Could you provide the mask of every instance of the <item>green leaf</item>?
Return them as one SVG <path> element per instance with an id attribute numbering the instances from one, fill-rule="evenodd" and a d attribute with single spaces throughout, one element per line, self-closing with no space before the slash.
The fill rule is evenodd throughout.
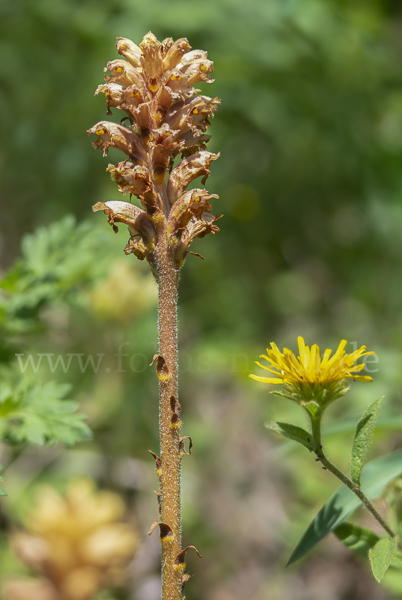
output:
<path id="1" fill-rule="evenodd" d="M 369 557 L 373 574 L 377 581 L 380 582 L 383 578 L 389 567 L 394 557 L 397 550 L 399 538 L 397 536 L 393 538 L 387 538 L 379 540 L 375 546 L 369 551 Z"/>
<path id="2" fill-rule="evenodd" d="M 311 434 L 302 428 L 291 424 L 281 422 L 269 421 L 271 422 L 265 423 L 265 427 L 273 431 L 277 432 L 281 434 L 285 437 L 301 444 L 311 451 L 314 449 L 311 443 Z"/>
<path id="3" fill-rule="evenodd" d="M 376 543 L 380 540 L 379 536 L 369 529 L 349 523 L 343 523 L 333 531 L 340 541 L 352 551 L 366 558 L 368 557 L 369 550 L 374 547 Z"/>
<path id="4" fill-rule="evenodd" d="M 21 373 L 15 373 L 3 370 L 4 379 L 0 385 L 0 397 L 2 397 L 2 390 L 5 390 L 4 395 L 5 400 L 0 406 L 0 437 L 5 438 L 12 442 L 27 442 L 39 445 L 46 443 L 53 444 L 58 441 L 70 445 L 78 441 L 83 441 L 91 438 L 91 431 L 85 423 L 83 415 L 75 413 L 77 407 L 76 403 L 62 398 L 69 392 L 70 386 L 65 384 L 59 384 L 51 381 L 41 385 L 27 377 L 21 377 Z"/>
<path id="5" fill-rule="evenodd" d="M 320 510 L 310 524 L 298 543 L 289 560 L 288 565 L 293 563 L 302 557 L 309 551 L 329 533 L 341 525 L 362 503 L 356 495 L 345 486 L 341 486 Z M 370 501 L 376 498 L 382 493 L 385 486 L 392 480 L 402 474 L 402 449 L 369 462 L 363 469 L 361 480 L 361 488 Z"/>
<path id="6" fill-rule="evenodd" d="M 360 480 L 368 449 L 371 442 L 377 415 L 384 397 L 384 395 L 373 402 L 363 414 L 357 425 L 351 456 L 351 478 L 353 482 L 360 486 Z"/>
<path id="7" fill-rule="evenodd" d="M 107 252 L 101 252 L 102 246 L 111 247 L 113 238 L 105 228 L 100 229 L 100 220 L 97 225 L 94 221 L 77 223 L 73 216 L 66 217 L 46 227 L 41 227 L 32 234 L 26 235 L 22 242 L 23 260 L 19 260 L 0 281 L 0 304 L 0 326 L 8 335 L 17 333 L 35 331 L 42 323 L 41 312 L 44 306 L 60 299 L 73 301 L 79 288 L 97 280 L 109 270 L 111 259 Z"/>

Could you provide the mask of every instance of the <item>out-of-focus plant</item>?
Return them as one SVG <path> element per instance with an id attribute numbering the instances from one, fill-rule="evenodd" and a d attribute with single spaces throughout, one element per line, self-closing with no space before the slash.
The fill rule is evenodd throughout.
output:
<path id="1" fill-rule="evenodd" d="M 97 592 L 106 588 L 119 587 L 126 583 L 128 574 L 127 567 L 138 546 L 138 537 L 133 525 L 123 521 L 125 507 L 120 497 L 110 491 L 96 491 L 93 481 L 81 479 L 70 483 L 64 496 L 49 487 L 44 488 L 38 498 L 35 506 L 24 519 L 25 530 L 11 534 L 11 543 L 22 562 L 31 570 L 37 573 L 37 577 L 10 577 L 3 582 L 3 595 L 10 600 L 30 600 L 34 598 L 45 600 L 91 600 Z"/>
<path id="2" fill-rule="evenodd" d="M 76 412 L 77 402 L 65 399 L 71 392 L 71 384 L 59 382 L 50 371 L 38 372 L 43 358 L 52 354 L 32 354 L 32 344 L 51 329 L 53 325 L 48 319 L 48 310 L 63 303 L 72 307 L 87 304 L 94 307 L 94 313 L 112 320 L 125 320 L 133 316 L 133 309 L 128 307 L 128 297 L 133 290 L 141 287 L 140 302 L 144 303 L 144 297 L 151 305 L 155 300 L 155 289 L 150 280 L 140 274 L 135 278 L 126 272 L 125 283 L 113 303 L 108 295 L 108 285 L 117 291 L 113 278 L 117 276 L 110 256 L 99 256 L 101 249 L 115 247 L 107 233 L 100 228 L 85 222 L 78 225 L 73 217 L 69 216 L 48 227 L 42 227 L 34 233 L 24 237 L 22 245 L 22 257 L 5 273 L 0 283 L 0 440 L 10 445 L 33 444 L 39 445 L 59 442 L 69 445 L 91 439 L 91 433 L 82 414 Z M 136 313 L 141 312 L 141 304 L 134 305 Z M 6 494 L 4 490 L 0 489 L 0 494 Z M 53 364 L 57 367 L 57 357 Z"/>
<path id="3" fill-rule="evenodd" d="M 26 442 L 39 445 L 46 443 L 51 445 L 58 441 L 70 445 L 76 442 L 91 439 L 91 434 L 82 414 L 75 413 L 78 403 L 64 399 L 71 389 L 70 384 L 60 384 L 54 381 L 49 381 L 44 383 L 36 382 L 32 375 L 23 376 L 19 370 L 16 368 L 12 370 L 3 369 L 1 373 L 3 377 L 0 386 L 0 439 L 13 444 Z"/>
<path id="4" fill-rule="evenodd" d="M 22 341 L 22 334 L 43 331 L 46 326 L 43 316 L 44 310 L 50 303 L 63 300 L 73 302 L 84 285 L 94 282 L 107 272 L 107 262 L 102 256 L 100 252 L 108 240 L 103 231 L 86 222 L 77 224 L 75 217 L 68 216 L 48 227 L 42 227 L 33 233 L 24 237 L 22 241 L 22 256 L 7 272 L 0 281 L 0 307 L 1 351 L 4 359 L 14 357 L 16 344 Z"/>
<path id="5" fill-rule="evenodd" d="M 43 381 L 36 373 L 36 369 L 26 369 L 34 366 L 29 350 L 29 341 L 33 335 L 43 333 L 48 327 L 43 316 L 46 307 L 58 301 L 69 299 L 73 300 L 80 286 L 97 278 L 105 265 L 101 261 L 94 267 L 94 244 L 99 245 L 101 241 L 94 231 L 86 224 L 77 225 L 73 217 L 67 217 L 61 221 L 25 237 L 22 246 L 22 258 L 5 274 L 0 282 L 0 330 L 1 334 L 0 361 L 0 440 L 12 444 L 32 443 L 37 444 L 53 444 L 58 441 L 69 445 L 91 438 L 91 433 L 84 421 L 84 416 L 76 412 L 77 403 L 64 399 L 72 387 L 49 378 Z"/>
<path id="6" fill-rule="evenodd" d="M 186 437 L 181 437 L 181 406 L 178 400 L 177 295 L 179 271 L 195 238 L 218 231 L 210 200 L 217 197 L 204 189 L 186 189 L 194 180 L 201 176 L 203 185 L 210 173 L 208 166 L 220 156 L 205 150 L 210 137 L 204 133 L 220 103 L 219 99 L 202 95 L 192 85 L 202 82 L 212 82 L 213 65 L 204 50 L 192 50 L 186 38 L 175 41 L 170 37 L 160 42 L 150 31 L 138 46 L 127 38 L 117 38 L 117 50 L 124 58 L 109 62 L 105 70 L 111 73 L 105 77 L 107 83 L 99 86 L 96 92 L 105 94 L 108 115 L 113 107 L 124 113 L 120 125 L 110 121 L 99 122 L 87 132 L 97 136 L 94 147 L 103 151 L 105 157 L 111 147 L 123 152 L 127 158 L 117 164 L 109 164 L 107 170 L 121 192 L 139 198 L 142 208 L 130 202 L 112 201 L 95 203 L 94 211 L 103 210 L 116 232 L 118 222 L 128 225 L 130 236 L 125 252 L 148 262 L 158 284 L 159 294 L 159 352 L 154 358 L 160 390 L 160 457 L 153 453 L 160 484 L 159 502 L 160 520 L 153 523 L 149 533 L 159 526 L 162 548 L 162 600 L 178 600 L 183 597 L 183 588 L 190 575 L 184 573 L 186 552 L 192 545 L 182 549 L 180 472 Z"/>
<path id="7" fill-rule="evenodd" d="M 91 306 L 95 314 L 105 321 L 124 324 L 131 321 L 156 304 L 157 298 L 157 289 L 151 276 L 133 270 L 127 262 L 119 260 L 114 263 L 110 272 L 107 277 L 101 279 L 91 290 L 88 294 Z"/>
<path id="8" fill-rule="evenodd" d="M 251 378 L 261 382 L 280 385 L 283 390 L 270 392 L 295 402 L 305 410 L 310 422 L 310 432 L 297 425 L 281 422 L 268 422 L 267 427 L 302 445 L 315 455 L 315 460 L 339 479 L 345 485 L 325 505 L 309 527 L 292 554 L 288 564 L 295 562 L 331 531 L 347 546 L 359 554 L 369 556 L 373 573 L 377 580 L 381 581 L 394 559 L 401 565 L 400 537 L 383 517 L 371 501 L 381 494 L 388 483 L 402 474 L 402 452 L 398 451 L 371 462 L 365 466 L 368 450 L 371 443 L 377 417 L 383 397 L 374 401 L 363 414 L 357 425 L 351 455 L 351 476 L 346 475 L 329 460 L 323 446 L 322 421 L 324 412 L 329 405 L 345 395 L 349 388 L 350 380 L 372 382 L 372 376 L 361 374 L 366 366 L 364 362 L 356 364 L 359 359 L 374 354 L 363 346 L 350 354 L 345 354 L 346 340 L 342 340 L 334 355 L 328 348 L 321 357 L 319 346 L 315 344 L 310 348 L 306 346 L 303 337 L 298 337 L 299 356 L 285 347 L 281 352 L 274 342 L 260 358 L 267 362 L 268 366 L 257 361 L 256 364 L 272 374 L 268 377 L 251 374 Z M 344 522 L 352 512 L 362 504 L 366 507 L 389 536 L 380 539 L 376 532 Z M 398 529 L 402 527 L 399 522 Z"/>

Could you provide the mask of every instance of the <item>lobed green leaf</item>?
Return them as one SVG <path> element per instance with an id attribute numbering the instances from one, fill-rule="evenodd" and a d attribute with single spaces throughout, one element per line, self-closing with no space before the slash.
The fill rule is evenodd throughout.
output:
<path id="1" fill-rule="evenodd" d="M 106 273 L 110 265 L 110 258 L 104 250 L 104 246 L 110 247 L 112 238 L 107 230 L 92 222 L 77 223 L 74 217 L 70 215 L 46 227 L 41 227 L 31 234 L 24 236 L 22 243 L 23 259 L 18 261 L 5 275 L 0 281 L 0 291 L 4 292 L 0 297 L 0 327 L 6 335 L 37 330 L 42 323 L 41 310 L 46 304 L 65 299 L 73 300 L 79 286 L 93 282 Z"/>
<path id="2" fill-rule="evenodd" d="M 19 380 L 14 381 L 11 375 L 9 381 L 3 381 L 0 385 L 0 438 L 19 443 L 26 442 L 38 445 L 46 444 L 53 444 L 58 441 L 70 445 L 76 442 L 90 439 L 92 435 L 90 430 L 84 421 L 86 417 L 75 412 L 77 408 L 77 403 L 63 399 L 70 389 L 69 385 L 56 383 L 51 381 L 41 385 L 28 378 L 23 378 L 19 376 Z"/>

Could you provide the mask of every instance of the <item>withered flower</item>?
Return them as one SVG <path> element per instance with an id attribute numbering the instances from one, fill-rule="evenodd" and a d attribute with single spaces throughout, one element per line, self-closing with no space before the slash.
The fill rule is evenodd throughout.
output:
<path id="1" fill-rule="evenodd" d="M 116 164 L 109 164 L 107 170 L 122 193 L 137 196 L 142 208 L 133 205 L 129 202 L 114 201 L 94 204 L 93 211 L 103 210 L 108 216 L 108 221 L 116 229 L 116 223 L 123 223 L 129 226 L 130 238 L 125 253 L 133 253 L 140 259 L 147 259 L 156 275 L 158 271 L 158 245 L 163 237 L 175 255 L 175 262 L 179 268 L 185 259 L 189 246 L 194 239 L 219 230 L 215 223 L 221 215 L 211 216 L 212 207 L 207 201 L 217 197 L 202 189 L 185 191 L 192 181 L 201 176 L 203 185 L 210 173 L 209 165 L 220 156 L 205 150 L 209 137 L 205 133 L 221 100 L 202 95 L 192 86 L 201 81 L 212 82 L 213 62 L 208 60 L 206 51 L 192 50 L 186 38 L 175 40 L 169 37 L 160 43 L 150 31 L 138 46 L 127 38 L 117 38 L 117 51 L 124 58 L 110 61 L 105 69 L 105 83 L 97 87 L 96 94 L 104 93 L 106 100 L 107 114 L 112 115 L 112 108 L 124 112 L 120 124 L 102 120 L 87 131 L 98 136 L 93 146 L 102 150 L 105 157 L 112 146 L 126 154 L 126 159 Z"/>

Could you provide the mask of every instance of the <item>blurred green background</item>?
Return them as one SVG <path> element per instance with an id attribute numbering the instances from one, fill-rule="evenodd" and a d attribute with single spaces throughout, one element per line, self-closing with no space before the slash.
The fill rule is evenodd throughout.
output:
<path id="1" fill-rule="evenodd" d="M 156 349 L 156 289 L 145 266 L 122 252 L 128 236 L 122 227 L 116 237 L 101 215 L 90 213 L 95 202 L 121 198 L 105 171 L 108 161 L 92 148 L 85 131 L 106 116 L 103 98 L 93 96 L 107 61 L 116 58 L 115 37 L 128 37 L 138 43 L 150 29 L 159 39 L 187 37 L 192 47 L 206 49 L 215 66 L 215 82 L 202 91 L 223 101 L 211 127 L 209 150 L 222 153 L 205 187 L 221 197 L 214 204 L 214 213 L 224 213 L 219 234 L 197 241 L 192 249 L 207 259 L 188 258 L 181 275 L 180 301 L 181 400 L 184 420 L 183 435 L 192 435 L 195 447 L 183 466 L 184 543 L 196 545 L 205 559 L 187 557 L 192 578 L 186 589 L 187 600 L 385 599 L 402 597 L 402 583 L 396 578 L 382 588 L 371 579 L 368 565 L 353 556 L 335 539 L 327 539 L 312 556 L 285 571 L 285 563 L 304 528 L 337 484 L 316 466 L 307 452 L 279 441 L 262 426 L 269 419 L 305 421 L 297 409 L 269 395 L 269 387 L 246 378 L 270 340 L 295 350 L 298 334 L 308 343 L 335 349 L 342 338 L 350 341 L 349 351 L 366 344 L 379 358 L 373 384 L 353 384 L 351 392 L 328 412 L 327 421 L 359 416 L 376 396 L 386 394 L 384 416 L 400 412 L 402 365 L 402 57 L 402 5 L 393 1 L 295 0 L 170 0 L 112 0 L 0 0 L 0 122 L 1 266 L 15 303 L 5 311 L 9 324 L 2 346 L 2 362 L 10 365 L 15 353 L 104 355 L 100 369 L 81 370 L 75 358 L 65 373 L 60 365 L 53 371 L 45 359 L 34 377 L 72 383 L 72 393 L 94 432 L 94 440 L 69 449 L 4 446 L 2 463 L 8 466 L 8 499 L 1 501 L 7 520 L 15 524 L 29 505 L 37 483 L 46 480 L 62 490 L 70 477 L 81 473 L 122 494 L 138 523 L 143 545 L 132 567 L 130 587 L 119 591 L 119 599 L 154 600 L 158 599 L 158 540 L 144 535 L 158 514 L 153 491 L 157 484 L 148 450 L 158 451 L 157 386 L 153 371 L 147 367 Z M 351 434 L 330 438 L 327 448 L 335 460 L 347 467 Z M 372 454 L 390 452 L 402 444 L 400 434 L 379 429 Z M 18 294 L 11 283 L 22 273 L 12 265 L 21 257 L 33 280 Z M 12 558 L 3 561 L 2 577 L 20 568 Z"/>

